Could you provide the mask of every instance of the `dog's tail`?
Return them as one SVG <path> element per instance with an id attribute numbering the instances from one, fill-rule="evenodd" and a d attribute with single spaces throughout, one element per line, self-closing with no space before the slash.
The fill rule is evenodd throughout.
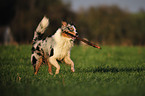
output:
<path id="1" fill-rule="evenodd" d="M 37 27 L 35 33 L 34 31 L 33 43 L 37 41 L 38 40 L 42 39 L 42 35 L 43 35 L 46 29 L 49 24 L 49 20 L 45 15 Z"/>

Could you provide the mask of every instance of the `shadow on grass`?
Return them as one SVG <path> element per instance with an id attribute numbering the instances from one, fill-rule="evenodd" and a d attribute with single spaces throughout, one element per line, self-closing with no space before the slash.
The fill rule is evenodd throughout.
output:
<path id="1" fill-rule="evenodd" d="M 80 70 L 80 71 L 89 72 L 94 72 L 92 73 L 101 72 L 110 72 L 114 73 L 123 72 L 140 72 L 145 71 L 145 68 L 140 67 L 136 68 L 124 68 L 110 67 L 112 68 L 108 67 L 107 68 L 105 67 L 99 67 L 95 68 L 89 68 Z"/>

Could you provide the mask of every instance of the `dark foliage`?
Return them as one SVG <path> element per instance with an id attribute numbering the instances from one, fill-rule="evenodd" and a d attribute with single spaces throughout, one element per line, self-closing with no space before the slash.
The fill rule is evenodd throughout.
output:
<path id="1" fill-rule="evenodd" d="M 33 35 L 36 28 L 38 24 L 44 15 L 46 15 L 50 20 L 50 24 L 44 36 L 50 36 L 56 32 L 57 28 L 61 26 L 61 21 L 63 20 L 74 24 L 76 27 L 80 37 L 84 37 L 87 38 L 92 41 L 98 43 L 106 44 L 125 45 L 145 45 L 145 37 L 144 39 L 145 33 L 145 12 L 141 11 L 137 13 L 131 13 L 124 10 L 122 10 L 116 6 L 109 6 L 91 7 L 89 10 L 85 11 L 82 10 L 78 12 L 72 12 L 70 8 L 71 4 L 65 4 L 60 0 L 16 0 L 12 3 L 11 0 L 2 0 L 0 4 L 0 5 L 4 5 L 0 8 L 2 14 L 1 21 L 0 25 L 10 25 L 13 35 L 16 41 L 20 43 L 31 43 L 32 41 Z"/>

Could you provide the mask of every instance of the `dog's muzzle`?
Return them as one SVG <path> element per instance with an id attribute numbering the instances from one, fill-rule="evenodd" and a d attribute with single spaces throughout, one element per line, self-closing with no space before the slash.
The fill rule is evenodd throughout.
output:
<path id="1" fill-rule="evenodd" d="M 74 35 L 66 31 L 63 32 L 72 38 L 72 39 L 76 39 L 77 36 L 78 38 L 78 33 L 74 33 L 76 34 Z"/>

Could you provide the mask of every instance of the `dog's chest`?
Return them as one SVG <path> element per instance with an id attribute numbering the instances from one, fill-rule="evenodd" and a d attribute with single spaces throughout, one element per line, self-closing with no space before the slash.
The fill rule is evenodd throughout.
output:
<path id="1" fill-rule="evenodd" d="M 54 47 L 54 57 L 59 60 L 61 60 L 70 53 L 71 47 L 73 46 L 73 42 L 72 42 L 68 40 L 63 40 L 65 41 L 61 41 L 57 43 L 56 44 Z"/>

